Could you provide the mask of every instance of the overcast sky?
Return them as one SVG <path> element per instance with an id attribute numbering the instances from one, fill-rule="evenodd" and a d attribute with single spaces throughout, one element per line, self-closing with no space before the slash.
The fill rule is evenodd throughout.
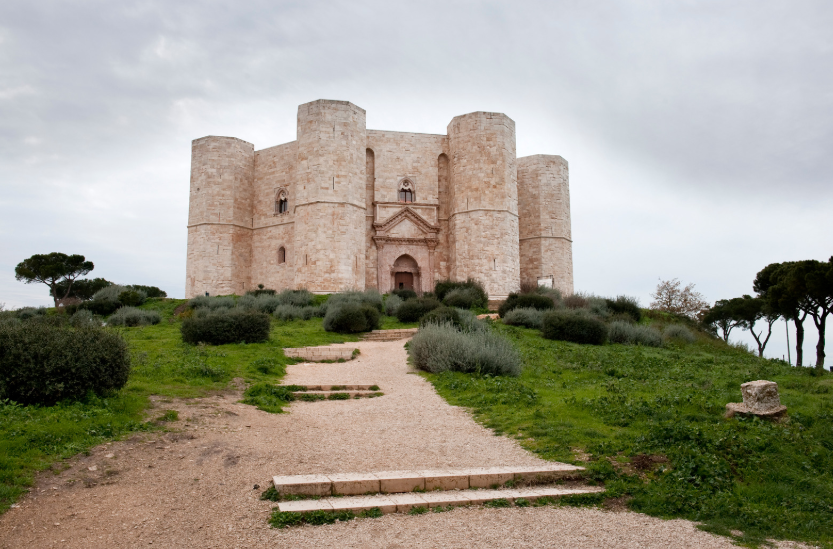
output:
<path id="1" fill-rule="evenodd" d="M 367 128 L 444 134 L 452 116 L 480 110 L 504 112 L 516 122 L 518 155 L 558 154 L 569 160 L 576 289 L 603 295 L 633 294 L 646 306 L 659 278 L 693 282 L 709 301 L 750 293 L 754 274 L 768 263 L 812 258 L 826 261 L 833 251 L 833 3 L 823 0 L 544 2 L 411 1 L 87 2 L 6 0 L 0 4 L 0 300 L 8 307 L 51 303 L 46 287 L 15 282 L 14 265 L 34 253 L 81 253 L 97 264 L 93 275 L 119 282 L 158 285 L 175 298 L 184 295 L 186 238 L 191 140 L 206 135 L 236 136 L 263 148 L 295 139 L 297 105 L 320 98 L 348 100 L 367 110 Z M 786 354 L 782 323 L 769 356 Z M 807 354 L 817 339 L 809 319 Z"/>

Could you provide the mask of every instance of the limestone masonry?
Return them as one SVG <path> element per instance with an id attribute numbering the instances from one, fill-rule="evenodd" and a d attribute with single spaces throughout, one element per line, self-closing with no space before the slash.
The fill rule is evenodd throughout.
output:
<path id="1" fill-rule="evenodd" d="M 436 280 L 476 278 L 483 282 L 491 298 L 500 300 L 519 288 L 521 281 L 555 286 L 568 294 L 573 291 L 571 226 L 567 161 L 556 155 L 536 155 L 516 159 L 514 122 L 502 113 L 476 112 L 453 118 L 445 135 L 407 133 L 366 129 L 366 111 L 346 101 L 318 100 L 298 107 L 296 141 L 256 151 L 253 145 L 237 138 L 208 136 L 193 141 L 185 296 L 240 294 L 261 284 L 274 289 L 303 287 L 320 294 L 350 289 L 376 288 L 383 293 L 399 287 L 431 292 Z"/>

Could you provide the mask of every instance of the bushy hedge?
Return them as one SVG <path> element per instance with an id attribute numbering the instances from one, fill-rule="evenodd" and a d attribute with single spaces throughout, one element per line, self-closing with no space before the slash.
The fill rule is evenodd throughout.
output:
<path id="1" fill-rule="evenodd" d="M 398 295 L 389 295 L 385 300 L 384 306 L 385 308 L 385 314 L 389 316 L 395 316 L 397 311 L 399 307 L 403 301 Z"/>
<path id="2" fill-rule="evenodd" d="M 326 303 L 327 307 L 347 303 L 351 303 L 368 305 L 376 309 L 380 313 L 384 311 L 383 306 L 383 300 L 381 295 L 374 289 L 369 289 L 364 291 L 346 291 L 330 295 Z"/>
<path id="3" fill-rule="evenodd" d="M 651 327 L 636 325 L 622 321 L 615 321 L 610 323 L 608 333 L 608 339 L 612 343 L 658 347 L 662 346 L 662 335 L 655 329 Z"/>
<path id="4" fill-rule="evenodd" d="M 606 302 L 607 308 L 614 314 L 625 314 L 632 318 L 635 322 L 639 322 L 642 317 L 642 312 L 637 299 L 626 296 L 617 296 L 616 300 L 607 299 Z"/>
<path id="5" fill-rule="evenodd" d="M 125 326 L 131 327 L 147 325 L 153 325 L 157 324 L 161 321 L 161 317 L 159 313 L 155 311 L 147 311 L 128 306 L 118 309 L 107 321 L 108 325 Z"/>
<path id="6" fill-rule="evenodd" d="M 441 306 L 425 314 L 420 321 L 420 327 L 423 327 L 427 324 L 451 324 L 458 327 L 462 326 L 460 313 L 458 309 L 451 307 Z"/>
<path id="7" fill-rule="evenodd" d="M 130 369 L 130 358 L 127 344 L 118 334 L 93 325 L 76 328 L 60 323 L 27 321 L 20 323 L 0 323 L 0 400 L 7 399 L 23 404 L 51 405 L 66 399 L 81 399 L 91 392 L 101 395 L 122 388 L 127 381 Z"/>
<path id="8" fill-rule="evenodd" d="M 101 322 L 95 317 L 91 311 L 82 309 L 74 313 L 69 319 L 69 324 L 74 327 L 100 326 Z"/>
<path id="9" fill-rule="evenodd" d="M 522 307 L 510 310 L 503 318 L 504 324 L 510 325 L 523 326 L 528 328 L 541 329 L 543 325 L 543 319 L 545 311 L 529 307 Z"/>
<path id="10" fill-rule="evenodd" d="M 316 317 L 324 317 L 328 307 L 321 305 L 295 306 L 297 305 L 285 304 L 287 305 L 279 305 L 274 311 L 274 316 L 281 320 L 289 321 L 298 319 L 307 320 Z"/>
<path id="11" fill-rule="evenodd" d="M 546 310 L 553 309 L 555 306 L 553 299 L 547 296 L 535 293 L 528 293 L 524 294 L 510 293 L 506 300 L 502 303 L 497 312 L 502 318 L 510 311 L 517 308 L 532 308 L 540 310 Z"/>
<path id="12" fill-rule="evenodd" d="M 441 304 L 437 299 L 423 297 L 404 301 L 398 308 L 396 315 L 397 319 L 401 322 L 417 322 L 427 313 L 441 306 Z"/>
<path id="13" fill-rule="evenodd" d="M 465 331 L 452 324 L 438 324 L 428 323 L 415 334 L 408 347 L 409 353 L 416 367 L 429 372 L 438 373 L 449 370 L 463 372 L 496 375 L 519 376 L 521 371 L 521 359 L 519 354 L 509 341 L 489 330 Z"/>
<path id="14" fill-rule="evenodd" d="M 325 331 L 344 333 L 356 333 L 374 330 L 379 328 L 381 316 L 379 310 L 369 304 L 352 301 L 348 301 L 329 305 L 323 323 Z"/>
<path id="15" fill-rule="evenodd" d="M 434 293 L 437 299 L 445 303 L 446 298 L 448 294 L 455 290 L 470 289 L 477 295 L 477 298 L 471 306 L 466 308 L 477 307 L 484 308 L 488 306 L 488 295 L 482 283 L 475 279 L 470 278 L 463 282 L 447 280 L 436 282 Z"/>
<path id="16" fill-rule="evenodd" d="M 215 297 L 207 296 L 198 296 L 188 300 L 188 306 L 193 309 L 207 309 L 212 310 L 235 308 L 236 304 L 234 297 L 228 296 L 219 296 Z"/>
<path id="17" fill-rule="evenodd" d="M 240 309 L 217 309 L 192 316 L 183 320 L 181 330 L 183 341 L 192 344 L 204 343 L 216 345 L 245 342 L 250 343 L 264 342 L 268 340 L 270 327 L 270 317 L 265 313 Z"/>
<path id="18" fill-rule="evenodd" d="M 93 295 L 92 299 L 81 304 L 78 308 L 89 310 L 95 314 L 103 316 L 107 316 L 112 314 L 118 309 L 124 306 L 137 306 L 142 304 L 147 298 L 147 293 L 144 291 L 135 287 L 113 284 L 98 291 Z"/>
<path id="19" fill-rule="evenodd" d="M 543 319 L 542 334 L 546 339 L 560 340 L 586 344 L 602 345 L 607 337 L 607 327 L 602 321 L 588 314 L 561 310 L 555 310 L 545 314 Z"/>
<path id="20" fill-rule="evenodd" d="M 464 309 L 470 309 L 476 307 L 486 307 L 487 302 L 484 302 L 482 294 L 475 288 L 468 287 L 466 288 L 457 288 L 446 293 L 443 303 L 448 306 Z"/>
<path id="21" fill-rule="evenodd" d="M 418 297 L 417 293 L 411 289 L 396 289 L 391 292 L 391 295 L 397 296 L 403 300 L 405 300 Z"/>
<path id="22" fill-rule="evenodd" d="M 663 332 L 663 337 L 668 340 L 675 340 L 689 343 L 693 343 L 696 339 L 693 333 L 689 329 L 682 325 L 678 324 L 671 324 L 666 326 Z"/>

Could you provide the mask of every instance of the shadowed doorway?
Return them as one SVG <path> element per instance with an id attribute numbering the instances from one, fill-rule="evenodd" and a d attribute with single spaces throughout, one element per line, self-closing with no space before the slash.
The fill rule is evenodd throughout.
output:
<path id="1" fill-rule="evenodd" d="M 407 289 L 414 290 L 418 286 L 420 269 L 415 259 L 407 254 L 399 257 L 394 263 L 392 270 L 393 279 L 392 281 L 393 285 L 392 289 Z"/>

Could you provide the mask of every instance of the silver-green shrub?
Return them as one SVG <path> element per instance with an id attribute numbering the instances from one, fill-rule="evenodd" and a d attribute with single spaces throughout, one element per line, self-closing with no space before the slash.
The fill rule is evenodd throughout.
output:
<path id="1" fill-rule="evenodd" d="M 314 317 L 322 317 L 325 315 L 327 308 L 322 305 L 316 306 L 312 305 L 303 307 L 289 304 L 284 305 L 279 305 L 274 311 L 274 316 L 281 320 L 289 321 L 299 319 L 308 320 Z"/>
<path id="2" fill-rule="evenodd" d="M 656 347 L 662 346 L 662 336 L 659 331 L 651 327 L 637 325 L 622 321 L 615 321 L 610 323 L 608 333 L 608 338 L 611 343 L 615 343 L 631 345 L 640 345 Z"/>
<path id="3" fill-rule="evenodd" d="M 361 305 L 365 304 L 376 308 L 380 313 L 384 311 L 382 297 L 376 289 L 369 289 L 364 291 L 350 290 L 330 295 L 326 303 L 327 307 L 349 303 L 355 303 Z"/>
<path id="4" fill-rule="evenodd" d="M 464 331 L 451 324 L 427 324 L 415 334 L 409 345 L 409 353 L 417 368 L 434 373 L 438 373 L 449 370 L 463 372 L 496 375 L 518 376 L 521 372 L 521 357 L 509 341 L 489 330 Z"/>
<path id="5" fill-rule="evenodd" d="M 205 296 L 197 296 L 188 301 L 188 306 L 193 309 L 205 309 L 214 310 L 226 308 L 227 309 L 235 307 L 236 303 L 234 298 L 230 296 L 215 297 Z"/>
<path id="6" fill-rule="evenodd" d="M 280 305 L 292 305 L 300 307 L 308 306 L 312 305 L 314 298 L 312 293 L 305 289 L 293 290 L 288 289 L 281 291 L 276 297 L 278 298 Z"/>
<path id="7" fill-rule="evenodd" d="M 91 311 L 84 309 L 80 309 L 71 316 L 69 320 L 70 325 L 77 328 L 89 326 L 100 326 L 101 323 L 97 320 Z"/>
<path id="8" fill-rule="evenodd" d="M 673 340 L 682 341 L 688 343 L 694 343 L 696 339 L 693 333 L 686 327 L 680 324 L 671 324 L 666 326 L 663 332 L 663 337 L 667 340 Z"/>
<path id="9" fill-rule="evenodd" d="M 545 311 L 527 307 L 510 310 L 503 319 L 504 324 L 519 326 L 523 326 L 528 328 L 541 329 L 543 322 Z"/>
<path id="10" fill-rule="evenodd" d="M 385 314 L 389 316 L 395 316 L 397 311 L 399 307 L 403 301 L 399 296 L 395 295 L 389 295 L 385 300 Z"/>
<path id="11" fill-rule="evenodd" d="M 157 324 L 161 321 L 161 317 L 159 313 L 155 311 L 147 311 L 131 307 L 122 307 L 109 317 L 108 321 L 108 325 L 125 326 L 131 327 L 147 325 L 153 325 Z"/>
<path id="12" fill-rule="evenodd" d="M 47 311 L 46 307 L 24 307 L 16 311 L 17 317 L 21 320 L 27 320 L 34 317 L 39 316 L 45 316 Z"/>

